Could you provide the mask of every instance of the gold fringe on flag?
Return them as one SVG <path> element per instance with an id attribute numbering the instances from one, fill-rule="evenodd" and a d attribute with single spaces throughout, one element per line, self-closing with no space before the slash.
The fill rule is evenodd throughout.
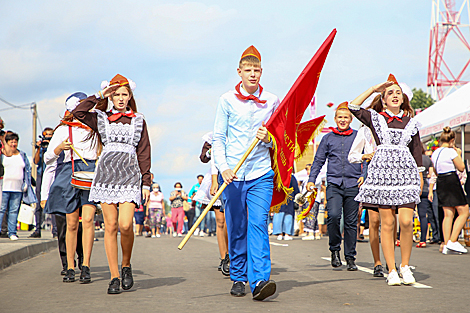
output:
<path id="1" fill-rule="evenodd" d="M 311 195 L 309 197 L 309 206 L 300 213 L 297 218 L 298 221 L 308 218 L 309 215 L 314 203 L 315 203 L 315 199 L 317 195 L 317 188 L 315 188 Z"/>
<path id="2" fill-rule="evenodd" d="M 313 139 L 319 135 L 325 126 L 328 120 L 324 119 L 323 120 L 318 126 L 312 134 L 309 139 L 304 146 L 303 149 L 301 148 L 296 139 L 296 146 L 299 153 L 295 158 L 295 160 L 299 160 L 304 156 L 307 151 L 309 144 Z"/>
<path id="3" fill-rule="evenodd" d="M 274 172 L 274 183 L 277 190 L 281 190 L 284 192 L 285 196 L 284 200 L 280 203 L 273 206 L 271 206 L 270 212 L 273 213 L 278 213 L 280 208 L 282 205 L 287 203 L 288 201 L 292 199 L 291 193 L 293 192 L 293 188 L 285 187 L 283 184 L 278 164 L 278 158 L 277 160 L 278 152 L 278 146 L 275 138 L 269 131 L 268 134 L 272 141 L 274 153 L 273 154 L 273 161 L 272 168 Z"/>

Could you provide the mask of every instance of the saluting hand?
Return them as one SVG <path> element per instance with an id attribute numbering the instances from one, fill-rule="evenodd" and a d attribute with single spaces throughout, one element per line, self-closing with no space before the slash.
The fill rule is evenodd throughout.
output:
<path id="1" fill-rule="evenodd" d="M 372 87 L 374 92 L 382 93 L 387 88 L 393 85 L 395 83 L 391 81 L 386 81 L 388 82 L 381 83 Z"/>
<path id="2" fill-rule="evenodd" d="M 118 89 L 122 86 L 119 85 L 113 85 L 108 87 L 103 90 L 102 91 L 103 96 L 106 98 L 112 96 L 116 91 Z"/>

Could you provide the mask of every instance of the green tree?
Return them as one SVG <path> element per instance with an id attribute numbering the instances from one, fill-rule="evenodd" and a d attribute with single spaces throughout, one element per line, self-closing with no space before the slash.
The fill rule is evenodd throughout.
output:
<path id="1" fill-rule="evenodd" d="M 430 95 L 425 92 L 420 88 L 420 89 L 413 88 L 412 90 L 413 94 L 413 97 L 410 103 L 413 109 L 424 109 L 429 107 L 435 103 L 436 102 Z"/>

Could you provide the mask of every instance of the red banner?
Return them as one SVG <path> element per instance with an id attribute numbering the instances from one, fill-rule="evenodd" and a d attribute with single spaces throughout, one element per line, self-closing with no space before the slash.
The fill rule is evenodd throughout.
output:
<path id="1" fill-rule="evenodd" d="M 271 153 L 272 161 L 272 166 L 275 173 L 274 190 L 271 206 L 276 210 L 283 204 L 286 203 L 292 190 L 289 186 L 295 158 L 295 150 L 298 143 L 297 133 L 299 125 L 305 111 L 313 97 L 319 80 L 320 74 L 329 51 L 336 34 L 336 29 L 334 29 L 301 73 L 283 100 L 266 125 L 273 141 L 274 146 Z M 310 139 L 315 134 L 321 123 L 316 128 L 310 127 L 310 134 L 305 131 L 302 132 L 302 138 L 306 138 Z M 305 140 L 302 144 L 305 146 Z"/>

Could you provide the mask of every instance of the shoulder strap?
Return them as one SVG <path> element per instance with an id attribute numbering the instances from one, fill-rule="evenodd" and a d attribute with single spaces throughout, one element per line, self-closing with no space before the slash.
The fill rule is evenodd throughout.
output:
<path id="1" fill-rule="evenodd" d="M 436 163 L 435 165 L 437 175 L 438 173 L 437 167 L 438 165 L 438 160 L 441 153 L 445 148 L 441 148 L 441 149 L 436 158 Z"/>
<path id="2" fill-rule="evenodd" d="M 72 130 L 72 127 L 71 126 L 67 127 L 69 128 L 69 139 L 73 146 Z M 71 149 L 71 155 L 72 169 L 72 173 L 74 173 L 74 162 L 73 153 L 73 149 Z"/>

